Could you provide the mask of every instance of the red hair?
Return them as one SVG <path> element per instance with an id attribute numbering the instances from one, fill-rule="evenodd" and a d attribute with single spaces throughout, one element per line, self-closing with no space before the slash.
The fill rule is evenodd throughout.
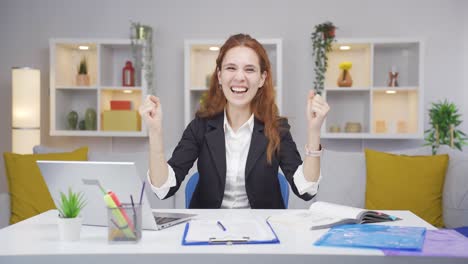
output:
<path id="1" fill-rule="evenodd" d="M 224 43 L 216 60 L 216 67 L 211 77 L 209 90 L 205 100 L 196 114 L 197 116 L 210 118 L 223 111 L 226 106 L 227 102 L 223 92 L 220 88 L 217 72 L 221 70 L 222 62 L 227 52 L 231 49 L 235 47 L 241 46 L 250 48 L 255 51 L 259 59 L 260 68 L 261 74 L 266 72 L 266 78 L 264 84 L 257 92 L 250 104 L 251 109 L 255 117 L 264 123 L 264 133 L 268 140 L 267 153 L 267 161 L 271 164 L 273 153 L 279 151 L 280 139 L 278 127 L 279 125 L 279 118 L 278 108 L 275 101 L 275 91 L 273 86 L 271 66 L 267 53 L 263 46 L 255 39 L 245 34 L 238 34 L 232 36 Z"/>

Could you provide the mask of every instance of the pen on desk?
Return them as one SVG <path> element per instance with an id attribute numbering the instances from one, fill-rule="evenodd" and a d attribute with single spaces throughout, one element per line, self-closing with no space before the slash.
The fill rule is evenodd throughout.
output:
<path id="1" fill-rule="evenodd" d="M 133 224 L 136 230 L 136 212 L 134 202 L 133 197 L 134 196 L 130 195 L 131 205 L 132 203 L 133 217 Z"/>
<path id="2" fill-rule="evenodd" d="M 219 221 L 217 221 L 217 224 L 223 231 L 227 231 L 224 225 Z"/>
<path id="3" fill-rule="evenodd" d="M 139 204 L 141 205 L 142 204 L 142 200 L 144 191 L 145 185 L 146 182 L 144 180 L 142 187 L 140 195 Z"/>

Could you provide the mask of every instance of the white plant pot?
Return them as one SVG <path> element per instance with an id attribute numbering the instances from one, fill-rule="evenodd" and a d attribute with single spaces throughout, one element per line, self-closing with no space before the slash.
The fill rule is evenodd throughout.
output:
<path id="1" fill-rule="evenodd" d="M 80 239 L 80 234 L 82 222 L 82 217 L 70 218 L 63 218 L 59 217 L 58 220 L 58 224 L 59 236 L 61 240 L 66 241 L 76 241 Z"/>

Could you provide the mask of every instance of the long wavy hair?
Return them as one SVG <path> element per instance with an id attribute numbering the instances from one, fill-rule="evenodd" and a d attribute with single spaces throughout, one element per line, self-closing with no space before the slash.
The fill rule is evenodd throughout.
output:
<path id="1" fill-rule="evenodd" d="M 270 165 L 274 153 L 279 151 L 280 141 L 279 128 L 279 115 L 278 108 L 275 101 L 275 92 L 272 79 L 271 65 L 265 49 L 257 40 L 246 34 L 238 34 L 229 37 L 220 49 L 219 55 L 216 60 L 216 67 L 210 79 L 210 86 L 205 99 L 196 114 L 198 117 L 210 118 L 223 111 L 227 105 L 227 100 L 220 86 L 217 71 L 221 71 L 223 59 L 228 51 L 235 47 L 241 46 L 250 48 L 255 51 L 259 59 L 261 73 L 266 72 L 266 78 L 263 86 L 259 88 L 250 105 L 251 110 L 256 118 L 264 123 L 264 133 L 268 140 L 267 153 L 267 160 Z"/>

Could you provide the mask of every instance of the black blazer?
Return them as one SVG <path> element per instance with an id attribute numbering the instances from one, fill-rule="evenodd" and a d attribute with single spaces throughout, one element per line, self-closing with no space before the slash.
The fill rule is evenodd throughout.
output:
<path id="1" fill-rule="evenodd" d="M 177 185 L 171 188 L 164 199 L 170 197 L 176 193 L 195 160 L 198 158 L 199 181 L 191 199 L 190 208 L 220 208 L 224 194 L 226 174 L 225 134 L 223 126 L 224 122 L 224 113 L 222 112 L 211 119 L 196 117 L 186 128 L 181 139 L 168 163 L 174 169 Z M 302 161 L 289 131 L 290 127 L 286 119 L 280 123 L 280 153 L 273 155 L 271 166 L 267 163 L 266 152 L 268 141 L 264 133 L 264 124 L 255 118 L 253 131 L 245 169 L 245 181 L 246 191 L 251 208 L 258 209 L 285 209 L 281 194 L 279 182 L 277 177 L 279 165 L 285 175 L 294 193 L 299 197 L 308 201 L 314 197 L 309 194 L 300 195 L 293 181 L 294 173 Z"/>

